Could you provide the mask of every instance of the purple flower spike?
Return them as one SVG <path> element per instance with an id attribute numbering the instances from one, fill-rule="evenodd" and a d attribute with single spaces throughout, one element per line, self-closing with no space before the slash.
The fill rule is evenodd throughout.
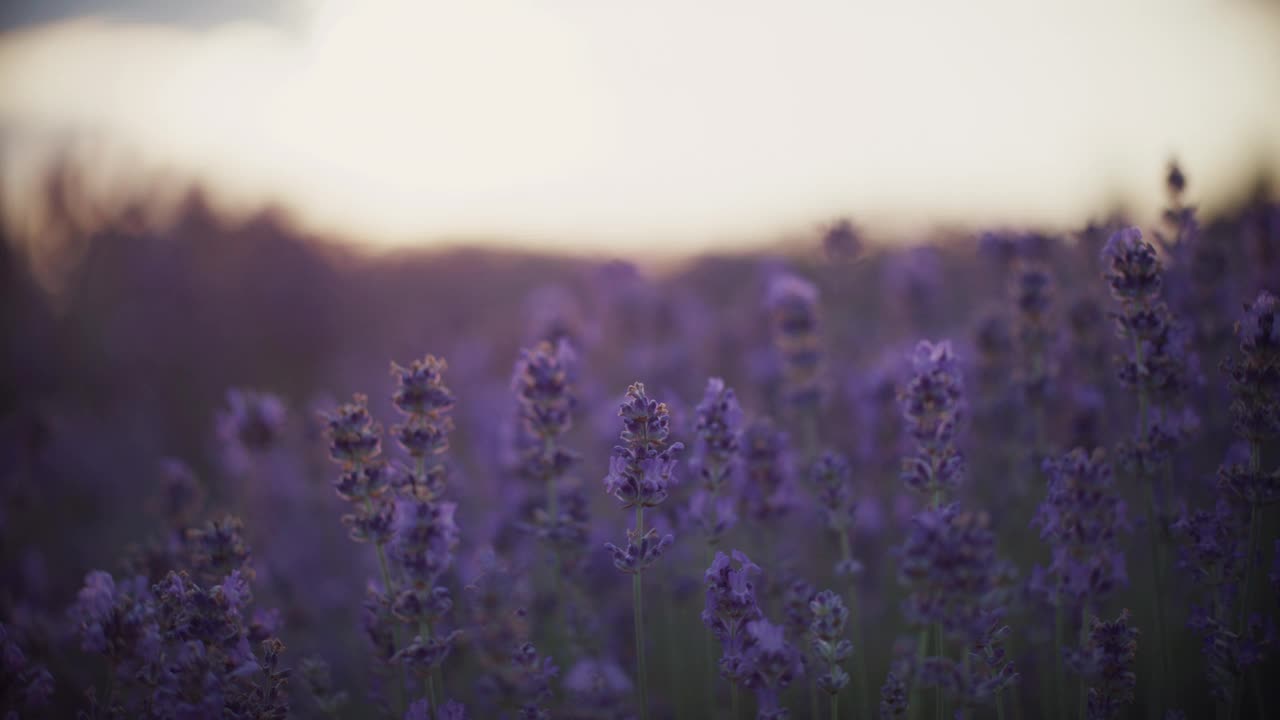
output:
<path id="1" fill-rule="evenodd" d="M 694 430 L 699 439 L 693 463 L 704 486 L 709 492 L 716 493 L 734 475 L 738 458 L 743 415 L 735 394 L 720 378 L 710 378 L 707 384 L 703 400 L 696 408 L 697 417 Z"/>
<path id="2" fill-rule="evenodd" d="M 817 288 L 811 283 L 791 273 L 782 273 L 775 276 L 769 284 L 766 303 L 772 317 L 775 347 L 780 355 L 786 400 L 797 407 L 812 408 L 822 400 L 822 347 Z"/>
<path id="3" fill-rule="evenodd" d="M 958 361 L 949 342 L 931 343 L 923 340 L 917 345 L 911 358 L 914 376 L 899 395 L 899 401 L 908 434 L 916 444 L 915 454 L 904 459 L 900 476 L 908 487 L 938 501 L 945 492 L 959 485 L 965 470 L 964 460 L 955 444 L 957 432 L 964 412 L 963 400 L 964 388 Z"/>
<path id="4" fill-rule="evenodd" d="M 1130 614 L 1125 610 L 1113 621 L 1103 621 L 1094 616 L 1089 629 L 1087 644 L 1079 652 L 1071 654 L 1068 659 L 1074 670 L 1093 681 L 1088 691 L 1087 711 L 1089 720 L 1110 720 L 1122 716 L 1123 709 L 1133 701 L 1136 684 L 1136 675 L 1133 670 L 1137 647 L 1138 630 L 1130 626 Z"/>
<path id="5" fill-rule="evenodd" d="M 1047 496 L 1038 508 L 1031 524 L 1040 528 L 1041 536 L 1051 547 L 1052 557 L 1046 580 L 1038 583 L 1054 605 L 1065 603 L 1067 608 L 1077 608 L 1086 601 L 1101 599 L 1115 588 L 1127 582 L 1124 557 L 1117 543 L 1117 534 L 1130 530 L 1124 503 L 1114 491 L 1111 470 L 1101 449 L 1090 455 L 1080 448 L 1060 458 L 1045 460 L 1044 469 L 1049 479 Z"/>
<path id="6" fill-rule="evenodd" d="M 722 646 L 721 675 L 733 684 L 746 682 L 745 654 L 748 639 L 747 624 L 763 617 L 757 603 L 753 578 L 762 572 L 744 553 L 734 550 L 731 557 L 719 551 L 704 576 L 706 587 L 705 604 L 701 619 Z"/>
<path id="7" fill-rule="evenodd" d="M 1231 407 L 1234 429 L 1239 436 L 1253 443 L 1261 443 L 1280 435 L 1280 301 L 1271 293 L 1263 291 L 1253 302 L 1245 307 L 1245 315 L 1236 324 L 1239 357 L 1228 358 L 1223 363 L 1234 398 Z"/>
<path id="8" fill-rule="evenodd" d="M 1110 286 L 1113 297 L 1123 303 L 1151 301 L 1159 295 L 1161 288 L 1161 264 L 1152 245 L 1144 240 L 1140 228 L 1130 227 L 1119 230 L 1112 235 L 1103 249 L 1104 275 Z"/>
<path id="9" fill-rule="evenodd" d="M 643 383 L 635 383 L 629 387 L 618 414 L 623 420 L 623 429 L 620 436 L 624 444 L 615 447 L 610 459 L 610 470 L 604 481 L 606 491 L 623 503 L 623 507 L 656 507 L 667 498 L 670 485 L 674 484 L 675 454 L 684 447 L 680 442 L 668 442 L 670 418 L 667 406 L 647 397 Z"/>

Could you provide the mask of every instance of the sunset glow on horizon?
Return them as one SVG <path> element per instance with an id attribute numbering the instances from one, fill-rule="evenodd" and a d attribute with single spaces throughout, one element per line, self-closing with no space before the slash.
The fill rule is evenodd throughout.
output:
<path id="1" fill-rule="evenodd" d="M 269 203 L 285 208 L 306 228 L 381 246 L 469 236 L 557 249 L 687 250 L 769 238 L 846 214 L 869 227 L 908 232 L 943 224 L 1024 223 L 1070 227 L 1102 212 L 1118 197 L 1139 215 L 1152 213 L 1162 200 L 1159 183 L 1166 161 L 1176 155 L 1191 174 L 1191 197 L 1212 207 L 1238 196 L 1252 176 L 1280 162 L 1280 13 L 1266 3 L 1181 0 L 1174 2 L 909 4 L 732 2 L 613 4 L 580 0 L 431 2 L 384 0 L 366 3 L 306 2 L 293 26 L 249 18 L 202 28 L 86 17 L 12 31 L 0 37 L 0 185 L 5 217 L 19 229 L 37 226 L 39 178 L 51 161 L 74 147 L 86 184 L 103 203 L 158 189 L 175 192 L 195 180 L 209 189 L 219 207 L 243 211 Z"/>

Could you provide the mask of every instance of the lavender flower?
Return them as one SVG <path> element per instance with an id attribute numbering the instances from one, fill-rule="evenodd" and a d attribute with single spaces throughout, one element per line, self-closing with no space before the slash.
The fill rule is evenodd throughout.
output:
<path id="1" fill-rule="evenodd" d="M 252 598 L 247 550 L 239 538 L 239 521 L 226 520 L 189 536 L 197 549 L 193 555 L 204 560 L 201 577 L 214 577 L 219 567 L 227 572 L 216 580 L 202 585 L 185 571 L 169 573 L 152 587 L 143 576 L 119 580 L 102 571 L 90 572 L 70 614 L 79 629 L 82 650 L 107 657 L 114 688 L 103 700 L 106 712 L 138 716 L 144 711 L 158 717 L 210 717 L 241 714 L 265 718 L 284 718 L 288 712 L 287 671 L 278 666 L 283 644 L 274 636 L 275 628 L 248 614 Z"/>
<path id="2" fill-rule="evenodd" d="M 678 442 L 669 442 L 670 418 L 667 406 L 647 397 L 642 383 L 635 383 L 628 388 L 626 398 L 619 408 L 619 416 L 623 418 L 622 445 L 615 446 L 610 461 L 610 470 L 604 481 L 606 491 L 620 501 L 623 508 L 637 508 L 637 527 L 627 533 L 627 546 L 622 548 L 613 544 L 606 545 L 613 555 L 615 567 L 624 572 L 636 575 L 653 563 L 674 539 L 669 535 L 660 537 L 656 528 L 644 529 L 642 522 L 644 508 L 656 507 L 668 497 L 670 487 L 674 482 L 675 456 L 684 446 Z"/>
<path id="3" fill-rule="evenodd" d="M 743 414 L 733 389 L 728 387 L 721 378 L 710 378 L 707 383 L 703 399 L 696 408 L 697 415 L 694 430 L 699 440 L 692 463 L 705 489 L 714 495 L 731 479 L 737 468 Z"/>
<path id="4" fill-rule="evenodd" d="M 1021 268 L 1011 284 L 1011 293 L 1017 321 L 1015 336 L 1017 340 L 1022 361 L 1018 371 L 1017 378 L 1029 405 L 1039 410 L 1042 406 L 1055 370 L 1049 350 L 1055 334 L 1050 315 L 1054 297 L 1052 278 L 1046 269 L 1034 264 L 1028 264 Z"/>
<path id="5" fill-rule="evenodd" d="M 845 218 L 834 222 L 823 231 L 822 245 L 827 259 L 833 262 L 849 261 L 856 258 L 862 253 L 863 243 L 858 230 L 849 219 Z"/>
<path id="6" fill-rule="evenodd" d="M 526 642 L 519 646 L 512 654 L 512 662 L 516 667 L 520 679 L 522 703 L 519 713 L 520 720 L 549 720 L 552 716 L 546 705 L 552 695 L 551 683 L 560 671 L 550 657 L 540 656 L 532 643 Z"/>
<path id="7" fill-rule="evenodd" d="M 447 368 L 445 361 L 428 354 L 424 359 L 414 361 L 406 368 L 392 363 L 392 375 L 397 378 L 397 386 L 392 399 L 398 410 L 407 417 L 405 422 L 392 428 L 392 433 L 415 463 L 413 472 L 396 475 L 399 492 L 409 498 L 422 501 L 432 500 L 443 492 L 448 469 L 442 458 L 449 448 L 448 435 L 454 427 L 450 413 L 454 406 L 454 397 L 443 381 L 443 373 Z"/>
<path id="8" fill-rule="evenodd" d="M 1097 449 L 1091 456 L 1079 448 L 1058 459 L 1045 460 L 1044 469 L 1049 479 L 1047 494 L 1032 521 L 1052 550 L 1052 559 L 1043 579 L 1037 582 L 1052 604 L 1075 609 L 1086 602 L 1102 599 L 1116 587 L 1127 583 L 1124 556 L 1117 544 L 1118 534 L 1129 529 L 1124 502 L 1114 492 L 1110 466 L 1106 463 L 1103 451 Z"/>
<path id="9" fill-rule="evenodd" d="M 634 383 L 629 388 L 618 412 L 623 422 L 620 438 L 624 444 L 614 447 L 610 463 L 610 471 L 604 480 L 606 491 L 622 502 L 624 508 L 635 507 L 635 527 L 627 530 L 626 548 L 610 543 L 606 545 L 618 570 L 632 575 L 634 631 L 639 681 L 640 720 L 648 720 L 647 672 L 644 647 L 641 575 L 644 569 L 653 564 L 675 539 L 669 534 L 660 536 L 656 528 L 644 529 L 644 511 L 646 507 L 656 507 L 668 497 L 668 488 L 674 482 L 675 454 L 684 447 L 680 442 L 669 442 L 670 414 L 667 406 L 647 397 L 642 383 Z"/>
<path id="10" fill-rule="evenodd" d="M 575 357 L 568 343 L 562 340 L 553 347 L 548 341 L 541 343 L 531 350 L 521 350 L 512 378 L 512 386 L 516 394 L 523 428 L 533 438 L 553 441 L 567 432 L 571 426 L 576 399 L 572 392 L 572 373 Z"/>
<path id="11" fill-rule="evenodd" d="M 6 710 L 6 717 L 18 717 L 18 709 L 36 712 L 47 707 L 54 690 L 54 678 L 45 665 L 29 660 L 12 629 L 0 622 L 0 668 L 4 669 L 0 676 L 0 710 Z"/>
<path id="12" fill-rule="evenodd" d="M 793 490 L 791 486 L 792 458 L 787 434 L 781 430 L 768 418 L 761 418 L 752 422 L 746 429 L 742 438 L 742 452 L 745 502 L 750 513 L 758 522 L 775 520 L 785 515 L 794 504 Z"/>
<path id="13" fill-rule="evenodd" d="M 923 340 L 916 347 L 911 359 L 915 374 L 900 394 L 899 400 L 908 433 L 915 443 L 915 455 L 904 460 L 900 478 L 908 487 L 928 497 L 937 505 L 945 492 L 959 485 L 964 474 L 964 460 L 955 444 L 958 426 L 963 416 L 963 381 L 957 360 L 949 342 L 932 343 Z"/>
<path id="14" fill-rule="evenodd" d="M 331 716 L 337 716 L 350 699 L 347 692 L 334 688 L 330 665 L 320 657 L 312 656 L 303 659 L 299 669 L 299 674 L 309 693 L 322 713 Z"/>
<path id="15" fill-rule="evenodd" d="M 813 597 L 809 605 L 813 618 L 809 628 L 813 652 L 819 662 L 826 667 L 824 671 L 817 679 L 818 687 L 834 697 L 849 681 L 849 676 L 840 665 L 851 656 L 854 650 L 851 642 L 843 637 L 849 613 L 839 596 L 826 589 Z"/>
<path id="16" fill-rule="evenodd" d="M 239 389 L 232 389 L 227 392 L 227 408 L 216 416 L 216 431 L 227 455 L 226 460 L 233 471 L 239 471 L 247 466 L 249 454 L 263 451 L 274 445 L 281 435 L 286 418 L 285 405 L 279 397 L 269 393 Z"/>
<path id="17" fill-rule="evenodd" d="M 1143 240 L 1141 231 L 1133 226 L 1119 230 L 1112 235 L 1103 249 L 1104 277 L 1110 286 L 1112 296 L 1127 307 L 1148 305 L 1156 301 L 1162 286 L 1160 263 L 1153 246 Z"/>
<path id="18" fill-rule="evenodd" d="M 880 695 L 879 716 L 881 720 L 897 720 L 906 716 L 908 708 L 908 695 L 904 680 L 894 670 L 887 673 L 885 683 L 881 686 Z"/>
<path id="19" fill-rule="evenodd" d="M 931 510 L 925 510 L 915 515 L 912 528 L 901 549 L 899 578 L 911 591 L 903 606 L 908 621 L 917 626 L 936 624 L 949 634 L 971 644 L 984 639 L 1002 613 L 1004 583 L 1011 568 L 998 559 L 995 552 L 995 540 L 986 514 L 961 511 L 957 503 Z"/>
<path id="20" fill-rule="evenodd" d="M 704 576 L 706 585 L 705 606 L 700 618 L 723 648 L 719 666 L 722 677 L 734 684 L 744 684 L 747 680 L 748 624 L 763 617 L 756 600 L 755 587 L 752 578 L 760 575 L 761 571 L 744 553 L 734 550 L 731 556 L 718 552 Z"/>
<path id="21" fill-rule="evenodd" d="M 1274 619 L 1254 613 L 1249 615 L 1240 631 L 1233 630 L 1234 621 L 1230 619 L 1230 610 L 1221 607 L 1193 605 L 1188 627 L 1200 636 L 1203 658 L 1212 696 L 1220 703 L 1229 704 L 1238 701 L 1239 685 L 1246 671 L 1264 660 L 1266 651 L 1275 641 Z"/>
<path id="22" fill-rule="evenodd" d="M 852 492 L 849 486 L 850 468 L 844 457 L 838 453 L 827 452 L 820 456 L 811 471 L 811 483 L 815 489 L 818 501 L 829 529 L 837 535 L 842 555 L 836 566 L 836 574 L 841 575 L 854 575 L 861 571 L 861 565 L 852 556 L 850 536 L 853 530 L 857 504 L 852 498 Z"/>
<path id="23" fill-rule="evenodd" d="M 766 304 L 772 316 L 774 343 L 781 358 L 785 397 L 788 402 L 806 412 L 812 412 L 822 398 L 822 347 L 817 288 L 810 282 L 790 273 L 781 273 L 772 278 L 768 287 Z"/>
<path id="24" fill-rule="evenodd" d="M 1280 435 L 1280 303 L 1273 294 L 1263 291 L 1245 310 L 1244 317 L 1236 324 L 1239 358 L 1227 358 L 1223 364 L 1233 396 L 1231 413 L 1236 434 L 1250 444 L 1250 461 L 1247 466 L 1238 463 L 1224 465 L 1218 473 L 1219 487 L 1251 506 L 1264 506 L 1280 501 L 1280 471 L 1265 472 L 1261 466 L 1261 445 Z"/>
<path id="25" fill-rule="evenodd" d="M 449 433 L 454 427 L 450 414 L 454 407 L 454 396 L 442 378 L 448 364 L 431 355 L 413 362 L 406 368 L 392 363 L 392 373 L 398 380 L 392 401 L 407 420 L 391 430 L 415 464 L 410 472 L 396 475 L 393 483 L 403 500 L 397 505 L 390 555 L 400 569 L 404 581 L 388 587 L 393 615 L 418 629 L 418 634 L 390 659 L 429 679 L 450 653 L 459 632 L 440 633 L 436 626 L 453 607 L 449 590 L 440 582 L 453 563 L 459 532 L 454 520 L 455 504 L 439 500 L 448 480 L 449 467 L 444 456 L 449 448 Z M 435 681 L 427 679 L 428 690 L 434 703 Z"/>
<path id="26" fill-rule="evenodd" d="M 1093 680 L 1093 685 L 1088 689 L 1087 710 L 1089 720 L 1109 720 L 1119 717 L 1124 708 L 1133 702 L 1136 677 L 1133 668 L 1136 655 L 1138 630 L 1130 626 L 1130 614 L 1125 610 L 1113 621 L 1103 621 L 1096 617 L 1091 620 L 1086 646 L 1069 656 L 1069 663 L 1076 672 Z"/>
<path id="27" fill-rule="evenodd" d="M 799 653 L 787 642 L 782 627 L 774 625 L 763 619 L 747 622 L 746 658 L 740 671 L 745 671 L 747 686 L 755 691 L 757 699 L 757 720 L 784 720 L 789 717 L 789 712 L 780 705 L 780 695 L 803 670 Z"/>
<path id="28" fill-rule="evenodd" d="M 517 444 L 519 475 L 545 488 L 547 501 L 545 507 L 535 508 L 533 528 L 538 535 L 555 543 L 562 551 L 571 552 L 580 548 L 586 534 L 585 498 L 573 487 L 567 485 L 567 474 L 578 459 L 577 455 L 563 446 L 560 440 L 572 425 L 572 412 L 576 405 L 572 383 L 575 358 L 567 341 L 561 340 L 556 346 L 543 342 L 532 350 L 522 350 L 513 373 L 512 386 L 516 394 L 520 424 L 520 435 Z"/>

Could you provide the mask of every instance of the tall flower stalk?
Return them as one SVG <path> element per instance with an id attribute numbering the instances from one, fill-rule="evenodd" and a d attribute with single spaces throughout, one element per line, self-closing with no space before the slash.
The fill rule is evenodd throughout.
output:
<path id="1" fill-rule="evenodd" d="M 459 533 L 454 521 L 455 503 L 441 501 L 449 473 L 447 458 L 455 397 L 443 381 L 446 362 L 429 355 L 404 367 L 392 363 L 392 374 L 398 383 L 391 399 L 405 420 L 392 428 L 392 434 L 411 461 L 410 466 L 390 466 L 381 455 L 380 429 L 368 413 L 366 398 L 358 395 L 327 418 L 331 457 L 343 467 L 335 487 L 340 497 L 354 504 L 356 511 L 343 517 L 355 541 L 375 544 L 383 588 L 371 595 L 366 621 L 370 635 L 385 661 L 409 669 L 421 677 L 431 712 L 439 712 L 440 667 L 450 652 L 458 633 L 441 633 L 437 625 L 452 609 L 451 591 L 441 583 L 444 575 L 452 566 Z M 394 622 L 408 627 L 411 638 L 405 645 Z M 406 703 L 402 686 L 401 705 Z"/>
<path id="2" fill-rule="evenodd" d="M 848 608 L 840 607 L 847 614 L 852 614 L 853 631 L 858 651 L 854 658 L 857 700 L 861 715 L 869 715 L 871 711 L 861 620 L 858 614 L 858 589 L 856 580 L 863 567 L 853 555 L 851 538 L 857 506 L 850 487 L 850 468 L 843 456 L 833 452 L 826 452 L 815 463 L 811 472 L 811 480 L 828 527 L 837 537 L 840 555 L 835 567 L 835 574 L 848 580 Z"/>
<path id="3" fill-rule="evenodd" d="M 1280 436 L 1280 300 L 1264 290 L 1245 310 L 1244 316 L 1236 325 L 1238 357 L 1227 359 L 1223 364 L 1233 396 L 1231 414 L 1236 435 L 1248 446 L 1248 463 L 1225 463 L 1218 471 L 1218 488 L 1235 503 L 1244 507 L 1247 521 L 1242 588 L 1239 593 L 1235 624 L 1237 638 L 1244 638 L 1255 621 L 1251 614 L 1253 599 L 1255 570 L 1265 509 L 1280 502 L 1280 469 L 1268 471 L 1263 468 L 1262 452 L 1265 444 Z M 1231 701 L 1238 711 L 1244 672 L 1241 666 Z"/>
<path id="4" fill-rule="evenodd" d="M 511 383 L 517 400 L 520 425 L 517 445 L 520 475 L 545 492 L 545 505 L 534 512 L 533 530 L 548 547 L 552 562 L 550 571 L 552 598 L 558 616 L 556 638 L 561 640 L 568 629 L 565 621 L 561 582 L 570 564 L 570 556 L 581 547 L 586 533 L 580 514 L 574 511 L 579 505 L 574 488 L 567 486 L 567 475 L 579 458 L 577 454 L 563 446 L 563 438 L 572 427 L 572 414 L 577 402 L 573 390 L 574 355 L 566 340 L 562 340 L 554 346 L 545 341 L 532 349 L 522 350 L 515 366 Z"/>
<path id="5" fill-rule="evenodd" d="M 913 376 L 899 395 L 899 401 L 908 435 L 915 445 L 913 453 L 903 460 L 900 478 L 907 487 L 921 495 L 929 509 L 917 516 L 917 523 L 942 509 L 947 492 L 959 485 L 964 475 L 964 460 L 956 445 L 956 437 L 963 410 L 963 380 L 957 359 L 949 342 L 933 343 L 921 340 L 911 356 Z M 934 656 L 942 656 L 942 627 L 937 623 L 919 623 L 921 633 L 917 656 L 921 662 L 929 652 L 929 637 L 934 637 Z M 911 712 L 916 712 L 920 682 L 918 677 L 912 687 Z M 934 713 L 940 718 L 943 713 L 942 690 L 938 690 Z M 904 546 L 904 554 L 910 551 Z"/>
<path id="6" fill-rule="evenodd" d="M 640 712 L 642 720 L 648 720 L 649 699 L 644 637 L 642 572 L 657 560 L 674 539 L 671 535 L 660 536 L 656 528 L 645 528 L 644 510 L 659 506 L 668 496 L 676 463 L 675 455 L 684 447 L 680 442 L 669 442 L 670 414 L 666 405 L 647 397 L 643 383 L 630 385 L 617 414 L 622 418 L 621 444 L 614 447 L 610 460 L 610 470 L 604 481 L 606 491 L 620 501 L 624 509 L 634 508 L 635 526 L 627 531 L 626 547 L 610 543 L 606 547 L 611 551 L 616 569 L 632 575 L 634 625 Z"/>
<path id="7" fill-rule="evenodd" d="M 708 561 L 726 532 L 732 528 L 737 519 L 734 499 L 724 494 L 726 488 L 734 479 L 739 469 L 743 413 L 738 403 L 735 392 L 719 378 L 710 378 L 707 383 L 703 399 L 696 408 L 695 432 L 697 439 L 692 465 L 700 484 L 691 497 L 690 508 L 694 520 L 703 531 L 706 538 Z"/>
<path id="8" fill-rule="evenodd" d="M 1161 297 L 1162 267 L 1153 245 L 1143 240 L 1141 230 L 1130 227 L 1114 232 L 1102 251 L 1103 273 L 1114 299 L 1121 305 L 1121 311 L 1114 314 L 1117 335 L 1130 345 L 1127 353 L 1120 361 L 1119 380 L 1135 392 L 1137 400 L 1137 426 L 1132 442 L 1121 447 L 1122 456 L 1136 482 L 1144 488 L 1147 501 L 1147 521 L 1155 590 L 1152 594 L 1154 637 L 1159 671 L 1154 687 L 1164 688 L 1171 675 L 1168 647 L 1164 636 L 1163 513 L 1160 500 L 1167 488 L 1162 487 L 1161 476 L 1171 479 L 1173 471 L 1171 454 L 1179 438 L 1194 424 L 1185 415 L 1174 414 L 1172 405 L 1189 383 L 1193 368 L 1184 328 L 1175 323 Z"/>
<path id="9" fill-rule="evenodd" d="M 1095 616 L 1090 621 L 1085 642 L 1079 651 L 1070 655 L 1070 663 L 1080 675 L 1092 680 L 1092 686 L 1087 689 L 1087 698 L 1081 705 L 1081 720 L 1113 720 L 1122 716 L 1123 709 L 1133 702 L 1136 678 L 1133 666 L 1136 655 L 1138 632 L 1136 628 L 1131 627 L 1129 614 L 1126 609 L 1113 621 L 1104 621 Z"/>
<path id="10" fill-rule="evenodd" d="M 1035 568 L 1031 585 L 1056 609 L 1054 662 L 1061 714 L 1066 714 L 1068 705 L 1063 655 L 1065 648 L 1065 618 L 1081 618 L 1081 634 L 1086 631 L 1090 603 L 1100 604 L 1114 589 L 1127 583 L 1124 554 L 1118 547 L 1118 535 L 1129 528 L 1124 503 L 1113 490 L 1111 470 L 1101 449 L 1089 454 L 1077 448 L 1063 457 L 1044 461 L 1044 470 L 1048 478 L 1047 493 L 1032 521 L 1051 548 L 1051 560 L 1047 568 Z"/>
<path id="11" fill-rule="evenodd" d="M 734 391 L 719 378 L 709 378 L 703 399 L 697 407 L 694 431 L 698 439 L 692 463 L 700 484 L 690 498 L 689 510 L 692 521 L 702 530 L 706 541 L 705 562 L 710 565 L 715 552 L 723 537 L 737 522 L 736 498 L 723 492 L 736 476 L 740 465 L 739 455 L 743 416 Z M 716 674 L 713 639 L 706 638 L 708 677 L 708 712 L 714 712 L 715 696 L 714 687 Z"/>
<path id="12" fill-rule="evenodd" d="M 449 611 L 453 604 L 448 588 L 438 584 L 452 565 L 459 531 L 454 521 L 455 503 L 441 501 L 449 473 L 446 456 L 453 424 L 450 414 L 454 407 L 454 396 L 443 380 L 446 362 L 429 355 L 405 368 L 392 363 L 392 374 L 398 382 L 391 401 L 406 419 L 391 431 L 413 462 L 411 469 L 392 478 L 402 499 L 397 509 L 396 539 L 390 548 L 403 571 L 404 582 L 393 600 L 392 611 L 398 619 L 417 629 L 417 635 L 396 655 L 399 661 L 423 677 L 432 709 L 439 710 L 437 690 L 441 682 L 440 666 L 450 651 L 456 634 L 441 634 L 435 626 Z"/>
<path id="13" fill-rule="evenodd" d="M 817 413 L 823 394 L 823 380 L 822 373 L 823 351 L 817 288 L 810 282 L 790 273 L 783 273 L 774 277 L 769 285 L 766 303 L 772 318 L 774 345 L 778 354 L 782 371 L 784 402 L 794 410 L 801 425 L 801 446 L 806 462 L 812 462 L 817 450 Z"/>

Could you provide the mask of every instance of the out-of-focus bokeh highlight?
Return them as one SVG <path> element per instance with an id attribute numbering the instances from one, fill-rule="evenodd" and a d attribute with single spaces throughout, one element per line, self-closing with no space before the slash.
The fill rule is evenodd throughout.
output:
<path id="1" fill-rule="evenodd" d="M 143 197 L 148 214 L 169 215 L 196 183 L 216 210 L 243 217 L 265 206 L 281 208 L 299 227 L 367 245 L 488 243 L 573 251 L 668 254 L 773 241 L 836 215 L 853 214 L 868 229 L 895 240 L 943 226 L 1028 222 L 1058 228 L 1121 206 L 1141 218 L 1154 218 L 1160 200 L 1148 188 L 1172 155 L 1194 170 L 1203 207 L 1219 210 L 1249 193 L 1280 161 L 1280 5 L 1202 0 L 1026 3 L 698 2 L 600 3 L 581 0 L 430 2 L 401 0 L 186 3 L 61 1 L 4 8 L 0 52 L 0 161 L 4 222 L 20 236 L 56 235 L 55 214 L 70 209 L 82 222 L 108 216 Z M 51 167 L 74 185 L 74 207 L 55 207 L 47 192 Z"/>

